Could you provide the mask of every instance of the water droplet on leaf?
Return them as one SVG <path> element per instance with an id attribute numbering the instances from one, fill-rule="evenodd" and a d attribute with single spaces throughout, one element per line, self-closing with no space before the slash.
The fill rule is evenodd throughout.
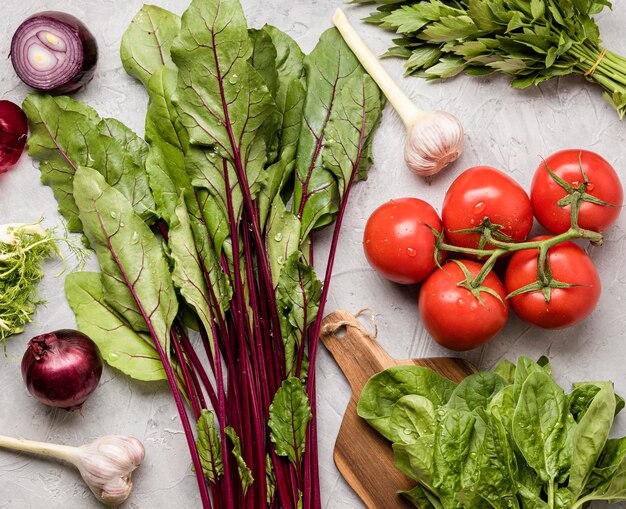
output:
<path id="1" fill-rule="evenodd" d="M 280 232 L 278 232 L 274 237 L 275 241 L 280 242 L 282 240 L 283 236 L 284 235 Z"/>
<path id="2" fill-rule="evenodd" d="M 111 211 L 110 214 L 111 217 L 115 219 L 117 216 L 116 212 L 115 211 Z"/>

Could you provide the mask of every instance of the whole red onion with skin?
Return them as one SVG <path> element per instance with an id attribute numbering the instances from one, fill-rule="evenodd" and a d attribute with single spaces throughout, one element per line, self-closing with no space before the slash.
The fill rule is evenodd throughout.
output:
<path id="1" fill-rule="evenodd" d="M 97 43 L 89 29 L 77 18 L 67 13 L 55 11 L 47 11 L 32 15 L 20 25 L 13 36 L 11 43 L 11 60 L 16 73 L 24 83 L 37 90 L 55 94 L 70 94 L 78 91 L 93 78 L 98 56 Z"/>
<path id="2" fill-rule="evenodd" d="M 5 100 L 0 100 L 0 173 L 4 172 L 17 163 L 24 149 L 27 138 L 28 128 L 27 117 L 21 108 L 12 102 Z"/>
<path id="3" fill-rule="evenodd" d="M 30 393 L 37 399 L 46 405 L 62 408 L 69 411 L 79 409 L 97 386 L 102 375 L 102 360 L 96 344 L 86 335 L 76 330 L 63 329 L 37 336 L 31 339 L 22 360 L 21 369 L 24 381 Z"/>

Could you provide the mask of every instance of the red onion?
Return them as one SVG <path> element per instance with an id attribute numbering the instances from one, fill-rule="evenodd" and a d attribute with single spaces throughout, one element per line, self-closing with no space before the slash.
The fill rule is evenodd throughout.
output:
<path id="1" fill-rule="evenodd" d="M 56 94 L 68 94 L 76 92 L 92 79 L 97 61 L 97 44 L 93 35 L 81 21 L 66 12 L 46 11 L 31 16 L 20 25 L 13 36 L 11 44 L 11 58 L 14 69 L 23 82 L 35 89 Z"/>
<path id="2" fill-rule="evenodd" d="M 102 373 L 102 361 L 96 344 L 87 336 L 81 332 L 69 329 L 63 329 L 32 338 L 28 344 L 28 348 L 23 357 L 21 367 L 23 379 L 30 393 L 41 402 L 50 406 L 71 410 L 79 409 L 98 384 Z"/>
<path id="3" fill-rule="evenodd" d="M 14 165 L 19 159 L 23 151 L 26 142 L 28 129 L 27 118 L 25 114 L 19 106 L 7 100 L 0 100 L 0 173 L 4 172 Z"/>

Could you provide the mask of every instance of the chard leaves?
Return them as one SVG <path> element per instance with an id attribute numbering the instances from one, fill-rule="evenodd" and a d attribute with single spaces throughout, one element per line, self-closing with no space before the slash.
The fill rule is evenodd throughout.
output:
<path id="1" fill-rule="evenodd" d="M 223 468 L 222 449 L 217 428 L 215 426 L 215 417 L 212 411 L 203 409 L 197 422 L 197 444 L 203 472 L 205 476 L 211 483 L 215 484 L 224 473 Z"/>
<path id="2" fill-rule="evenodd" d="M 29 94 L 22 105 L 28 118 L 31 134 L 28 143 L 30 156 L 39 161 L 43 183 L 52 187 L 60 212 L 66 218 L 69 231 L 81 231 L 81 223 L 73 194 L 72 181 L 77 168 L 81 166 L 95 168 L 105 179 L 128 199 L 139 216 L 148 221 L 152 219 L 155 207 L 144 170 L 140 163 L 146 158 L 146 146 L 131 132 L 118 122 L 100 118 L 92 108 L 65 96 L 54 97 L 47 95 Z"/>
<path id="3" fill-rule="evenodd" d="M 268 424 L 270 431 L 270 436 L 276 452 L 280 456 L 286 456 L 294 466 L 299 467 L 305 448 L 306 426 L 312 418 L 311 409 L 306 392 L 299 378 L 288 377 L 277 391 L 269 410 L 270 417 Z"/>
<path id="4" fill-rule="evenodd" d="M 124 318 L 107 303 L 100 273 L 90 272 L 74 272 L 67 276 L 65 282 L 65 290 L 68 301 L 76 317 L 77 324 L 80 330 L 86 334 L 96 343 L 103 358 L 110 365 L 135 379 L 147 381 L 162 380 L 166 378 L 161 360 L 150 338 L 144 333 L 136 332 Z"/>
<path id="5" fill-rule="evenodd" d="M 241 6 L 237 0 L 222 0 L 215 2 L 194 0 L 183 15 L 181 30 L 172 47 L 172 58 L 178 68 L 178 86 L 174 99 L 183 124 L 189 133 L 191 143 L 216 149 L 220 155 L 234 165 L 240 177 L 247 176 L 249 188 L 254 188 L 262 177 L 261 171 L 266 160 L 264 135 L 259 130 L 274 108 L 274 103 L 266 85 L 259 74 L 248 61 L 252 53 L 252 45 Z"/>
<path id="6" fill-rule="evenodd" d="M 120 53 L 124 68 L 128 74 L 140 80 L 147 86 L 152 76 L 164 66 L 172 67 L 170 52 L 171 45 L 174 39 L 178 34 L 180 27 L 180 19 L 176 14 L 154 5 L 144 5 L 133 19 L 122 38 Z"/>
<path id="7" fill-rule="evenodd" d="M 118 191 L 109 185 L 97 171 L 87 168 L 79 168 L 74 177 L 74 194 L 85 234 L 97 255 L 102 273 L 102 282 L 108 304 L 125 319 L 135 331 L 145 331 L 160 341 L 164 352 L 169 352 L 169 334 L 171 325 L 176 315 L 178 306 L 168 266 L 157 240 L 149 228 L 133 210 L 131 203 Z"/>

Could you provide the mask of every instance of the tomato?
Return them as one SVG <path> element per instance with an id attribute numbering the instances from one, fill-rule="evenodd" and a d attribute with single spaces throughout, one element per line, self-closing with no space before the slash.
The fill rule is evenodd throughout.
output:
<path id="1" fill-rule="evenodd" d="M 434 256 L 436 238 L 429 226 L 441 232 L 441 220 L 433 207 L 423 200 L 412 198 L 402 198 L 389 201 L 376 209 L 369 218 L 365 227 L 363 243 L 365 255 L 370 265 L 380 274 L 386 278 L 401 284 L 413 284 L 423 281 L 436 267 Z"/>
<path id="2" fill-rule="evenodd" d="M 419 295 L 419 310 L 421 319 L 426 329 L 437 342 L 447 348 L 459 351 L 475 348 L 490 340 L 500 331 L 507 321 L 509 306 L 505 299 L 506 295 L 504 285 L 492 271 L 487 276 L 482 285 L 495 291 L 501 300 L 491 294 L 484 291 L 479 292 L 483 304 L 467 289 L 457 284 L 465 279 L 463 272 L 456 261 L 449 261 L 428 277 L 421 287 Z M 472 276 L 476 276 L 482 267 L 480 263 L 463 259 L 461 262 L 469 271 Z"/>
<path id="3" fill-rule="evenodd" d="M 595 266 L 584 250 L 572 242 L 564 242 L 551 247 L 548 253 L 548 263 L 554 280 L 570 284 L 581 285 L 567 288 L 550 288 L 550 302 L 546 302 L 541 290 L 526 292 L 510 298 L 511 307 L 522 320 L 543 328 L 556 329 L 567 327 L 579 322 L 588 316 L 595 308 L 601 294 L 601 282 Z M 538 280 L 537 267 L 538 249 L 517 251 L 511 258 L 505 274 L 505 285 L 507 292 L 511 293 Z M 550 238 L 543 236 L 536 239 Z"/>
<path id="4" fill-rule="evenodd" d="M 499 232 L 516 241 L 524 241 L 532 228 L 533 215 L 529 197 L 522 187 L 508 175 L 494 168 L 486 166 L 478 166 L 469 169 L 460 174 L 451 185 L 445 196 L 442 212 L 442 219 L 446 237 L 451 244 L 461 247 L 478 248 L 481 233 L 461 233 L 457 231 L 475 228 L 481 225 L 486 217 L 492 224 L 501 226 Z M 493 247 L 488 245 L 487 249 Z"/>
<path id="5" fill-rule="evenodd" d="M 623 188 L 616 171 L 606 160 L 596 153 L 586 150 L 570 149 L 558 152 L 552 155 L 539 165 L 534 175 L 531 187 L 531 200 L 533 211 L 539 223 L 552 233 L 557 234 L 567 231 L 570 227 L 571 206 L 567 205 L 563 207 L 558 206 L 557 202 L 568 194 L 549 174 L 546 165 L 558 176 L 575 188 L 585 181 L 581 170 L 581 166 L 589 181 L 586 187 L 586 193 L 615 206 L 613 207 L 586 202 L 581 204 L 578 222 L 579 226 L 585 229 L 602 232 L 616 221 L 623 203 Z"/>

